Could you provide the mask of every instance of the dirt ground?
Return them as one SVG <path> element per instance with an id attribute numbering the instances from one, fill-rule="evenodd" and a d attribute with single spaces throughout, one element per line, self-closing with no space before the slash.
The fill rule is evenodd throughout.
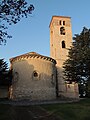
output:
<path id="1" fill-rule="evenodd" d="M 11 106 L 9 110 L 9 114 L 8 114 L 11 120 L 60 120 L 60 118 L 52 113 L 47 112 L 46 110 L 39 106 Z"/>

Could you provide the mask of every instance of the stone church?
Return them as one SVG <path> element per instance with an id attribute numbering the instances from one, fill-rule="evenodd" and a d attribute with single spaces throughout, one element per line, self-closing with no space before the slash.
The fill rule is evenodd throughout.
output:
<path id="1" fill-rule="evenodd" d="M 66 83 L 64 79 L 63 78 L 63 62 L 67 59 L 68 51 L 68 47 L 69 49 L 72 43 L 72 36 L 71 23 L 71 19 L 70 17 L 62 16 L 53 16 L 50 23 L 49 28 L 50 26 L 50 57 L 38 54 L 39 53 L 34 52 L 30 52 L 10 59 L 11 68 L 13 72 L 12 86 L 10 88 L 10 98 L 16 100 L 28 99 L 32 101 L 37 100 L 54 100 L 58 98 L 79 98 L 78 87 L 77 83 L 72 82 L 71 84 Z"/>

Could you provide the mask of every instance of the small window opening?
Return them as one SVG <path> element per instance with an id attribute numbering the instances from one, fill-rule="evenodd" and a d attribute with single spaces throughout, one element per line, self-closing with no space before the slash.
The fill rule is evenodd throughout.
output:
<path id="1" fill-rule="evenodd" d="M 19 76 L 18 72 L 15 72 L 14 75 L 14 82 L 17 82 L 19 80 Z"/>
<path id="2" fill-rule="evenodd" d="M 33 74 L 34 77 L 38 77 L 38 75 L 37 71 L 34 71 Z"/>
<path id="3" fill-rule="evenodd" d="M 63 25 L 65 25 L 65 21 L 63 21 Z"/>
<path id="4" fill-rule="evenodd" d="M 62 48 L 65 48 L 65 41 L 62 41 Z"/>
<path id="5" fill-rule="evenodd" d="M 59 22 L 60 26 L 61 24 L 61 19 Z"/>
<path id="6" fill-rule="evenodd" d="M 60 33 L 61 35 L 65 35 L 65 28 L 63 27 L 60 28 Z"/>

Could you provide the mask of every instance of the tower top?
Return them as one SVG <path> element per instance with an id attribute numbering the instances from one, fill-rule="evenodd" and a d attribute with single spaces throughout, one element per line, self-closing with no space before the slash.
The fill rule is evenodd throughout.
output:
<path id="1" fill-rule="evenodd" d="M 64 18 L 67 19 L 65 18 L 70 19 L 72 18 L 68 16 L 52 16 L 51 21 L 49 25 L 49 27 L 50 27 L 53 20 L 54 18 L 58 19 L 56 18 L 62 18 L 60 19 Z"/>

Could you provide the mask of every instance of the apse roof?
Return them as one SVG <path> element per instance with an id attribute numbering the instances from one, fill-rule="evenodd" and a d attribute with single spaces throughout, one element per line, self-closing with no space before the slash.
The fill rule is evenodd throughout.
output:
<path id="1" fill-rule="evenodd" d="M 41 59 L 50 61 L 56 64 L 56 60 L 53 59 L 53 58 L 46 56 L 44 56 L 35 52 L 31 52 L 24 54 L 11 58 L 10 59 L 11 64 L 12 62 L 26 58 L 40 58 Z"/>

